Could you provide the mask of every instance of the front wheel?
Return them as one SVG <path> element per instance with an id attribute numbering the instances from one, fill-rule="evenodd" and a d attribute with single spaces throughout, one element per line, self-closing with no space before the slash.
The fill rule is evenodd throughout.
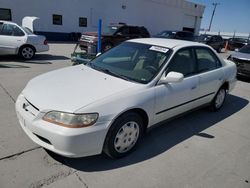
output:
<path id="1" fill-rule="evenodd" d="M 211 104 L 211 107 L 213 111 L 217 111 L 223 106 L 226 96 L 227 92 L 225 88 L 223 87 L 221 87 L 215 96 Z"/>
<path id="2" fill-rule="evenodd" d="M 35 53 L 35 49 L 33 47 L 29 46 L 25 46 L 21 48 L 19 52 L 19 54 L 23 59 L 28 60 L 32 59 L 34 57 Z"/>
<path id="3" fill-rule="evenodd" d="M 134 113 L 128 113 L 119 117 L 111 126 L 106 138 L 103 151 L 109 156 L 113 158 L 120 158 L 125 156 L 131 152 L 135 148 L 139 141 L 142 137 L 143 131 L 143 122 L 141 118 L 138 114 Z"/>

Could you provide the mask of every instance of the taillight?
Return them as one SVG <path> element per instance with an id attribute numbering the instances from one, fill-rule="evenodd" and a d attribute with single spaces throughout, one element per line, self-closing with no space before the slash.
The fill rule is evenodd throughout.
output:
<path id="1" fill-rule="evenodd" d="M 44 45 L 47 45 L 48 43 L 48 41 L 46 40 L 44 40 Z"/>

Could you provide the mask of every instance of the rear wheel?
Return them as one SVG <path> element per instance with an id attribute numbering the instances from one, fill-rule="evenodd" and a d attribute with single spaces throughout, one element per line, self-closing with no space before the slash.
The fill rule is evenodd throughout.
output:
<path id="1" fill-rule="evenodd" d="M 142 137 L 144 127 L 143 126 L 143 122 L 141 118 L 138 114 L 134 113 L 128 113 L 121 116 L 114 122 L 110 128 L 105 141 L 104 148 L 104 152 L 109 156 L 113 158 L 119 158 L 125 156 L 135 149 L 138 143 Z"/>
<path id="2" fill-rule="evenodd" d="M 20 48 L 19 53 L 19 54 L 23 59 L 28 60 L 32 59 L 33 58 L 35 54 L 35 50 L 34 47 L 30 46 L 24 46 Z"/>
<path id="3" fill-rule="evenodd" d="M 225 88 L 226 87 L 221 87 L 215 96 L 211 104 L 211 107 L 213 111 L 217 111 L 223 106 L 226 96 L 227 92 Z"/>

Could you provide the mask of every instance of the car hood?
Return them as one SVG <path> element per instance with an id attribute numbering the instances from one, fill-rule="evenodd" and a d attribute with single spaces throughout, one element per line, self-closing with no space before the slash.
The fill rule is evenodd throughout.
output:
<path id="1" fill-rule="evenodd" d="M 244 60 L 250 60 L 250 54 L 246 53 L 236 52 L 232 54 L 231 57 Z"/>
<path id="2" fill-rule="evenodd" d="M 89 67 L 82 65 L 78 65 L 53 71 L 39 76 L 35 78 L 30 81 L 22 92 L 25 98 L 33 105 L 41 111 L 55 110 L 69 112 L 74 112 L 90 104 L 119 93 L 120 92 L 124 93 L 129 89 L 141 85 L 136 83 L 130 82 L 95 70 Z"/>

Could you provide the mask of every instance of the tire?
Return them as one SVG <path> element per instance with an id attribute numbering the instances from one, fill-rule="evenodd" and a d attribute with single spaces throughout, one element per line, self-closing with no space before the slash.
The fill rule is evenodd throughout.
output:
<path id="1" fill-rule="evenodd" d="M 113 47 L 114 46 L 110 43 L 104 43 L 102 46 L 102 50 L 103 52 L 107 51 Z"/>
<path id="2" fill-rule="evenodd" d="M 221 109 L 225 101 L 226 95 L 227 95 L 227 91 L 226 91 L 225 87 L 221 87 L 217 93 L 216 94 L 214 98 L 211 103 L 211 110 L 213 111 L 217 111 Z"/>
<path id="3" fill-rule="evenodd" d="M 20 48 L 19 52 L 19 56 L 24 59 L 27 60 L 29 60 L 33 58 L 35 54 L 35 48 L 31 46 L 24 46 Z"/>
<path id="4" fill-rule="evenodd" d="M 132 152 L 136 147 L 142 138 L 144 130 L 144 127 L 142 119 L 138 114 L 131 112 L 129 112 L 117 118 L 113 124 L 111 126 L 106 137 L 103 150 L 105 154 L 112 158 L 120 158 L 125 156 Z"/>

